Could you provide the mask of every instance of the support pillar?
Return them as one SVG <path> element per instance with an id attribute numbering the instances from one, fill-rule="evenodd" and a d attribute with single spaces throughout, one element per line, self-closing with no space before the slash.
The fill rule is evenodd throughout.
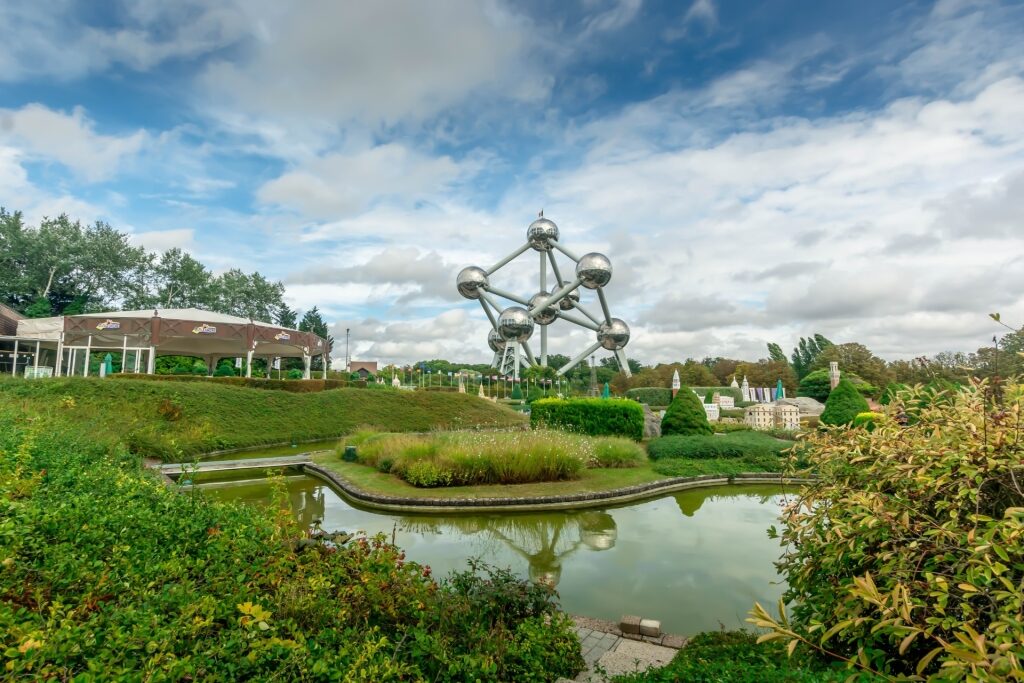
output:
<path id="1" fill-rule="evenodd" d="M 91 358 L 91 343 L 92 337 L 90 334 L 87 338 L 87 343 L 86 347 L 84 369 L 83 376 L 88 377 L 89 375 L 89 369 Z"/>
<path id="2" fill-rule="evenodd" d="M 303 357 L 304 369 L 303 379 L 307 380 L 311 378 L 311 362 L 312 358 L 311 355 L 303 353 Z"/>
<path id="3" fill-rule="evenodd" d="M 322 356 L 323 369 L 322 372 L 322 379 L 326 380 L 328 375 L 328 353 L 323 353 Z"/>
<path id="4" fill-rule="evenodd" d="M 38 340 L 36 343 L 34 359 L 34 378 L 38 378 L 38 374 L 39 360 L 41 349 L 40 343 Z"/>
<path id="5" fill-rule="evenodd" d="M 204 361 L 208 369 L 207 377 L 212 377 L 214 374 L 216 368 L 216 364 L 219 359 L 216 355 L 208 355 L 204 357 Z"/>
<path id="6" fill-rule="evenodd" d="M 149 348 L 149 352 L 147 362 L 147 374 L 151 375 L 155 374 L 156 347 L 151 345 Z"/>
<path id="7" fill-rule="evenodd" d="M 252 374 L 252 365 L 253 355 L 254 351 L 251 347 L 246 354 L 246 359 L 245 378 L 251 378 Z"/>
<path id="8" fill-rule="evenodd" d="M 13 348 L 12 365 L 11 375 L 16 377 L 17 371 L 17 361 L 18 355 L 19 343 L 17 339 L 15 339 Z"/>

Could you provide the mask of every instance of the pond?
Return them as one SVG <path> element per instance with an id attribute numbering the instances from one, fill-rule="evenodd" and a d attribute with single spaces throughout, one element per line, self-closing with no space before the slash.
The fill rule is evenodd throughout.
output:
<path id="1" fill-rule="evenodd" d="M 373 512 L 349 503 L 321 480 L 303 475 L 284 478 L 296 519 L 307 526 L 320 519 L 323 529 L 393 534 L 410 559 L 431 566 L 437 577 L 465 567 L 467 558 L 478 557 L 493 565 L 509 567 L 522 576 L 555 583 L 563 609 L 570 613 L 617 621 L 624 613 L 662 620 L 664 631 L 686 635 L 705 630 L 741 627 L 754 601 L 773 606 L 785 588 L 772 565 L 781 552 L 777 541 L 767 538 L 767 528 L 775 523 L 785 494 L 778 485 L 725 486 L 685 491 L 618 507 L 536 513 L 406 514 Z M 258 504 L 268 504 L 268 485 L 263 478 L 203 483 L 200 488 L 216 498 Z"/>

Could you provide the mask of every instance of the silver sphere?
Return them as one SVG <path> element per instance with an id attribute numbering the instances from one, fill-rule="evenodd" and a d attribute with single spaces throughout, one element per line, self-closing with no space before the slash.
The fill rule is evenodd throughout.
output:
<path id="1" fill-rule="evenodd" d="M 554 306 L 549 306 L 536 313 L 533 318 L 536 323 L 543 326 L 549 325 L 557 319 L 557 312 Z M 542 291 L 529 298 L 529 309 L 531 310 L 542 301 L 550 296 L 550 292 Z"/>
<path id="2" fill-rule="evenodd" d="M 574 307 L 573 303 L 579 303 L 580 299 L 580 295 L 578 289 L 575 289 L 566 296 L 561 299 L 558 303 L 559 308 L 564 311 L 571 311 Z M 569 284 L 568 282 L 564 281 L 561 284 L 562 287 Z"/>
<path id="3" fill-rule="evenodd" d="M 497 330 L 492 328 L 488 335 L 488 344 L 492 351 L 496 353 L 499 353 L 504 350 L 506 343 Z"/>
<path id="4" fill-rule="evenodd" d="M 480 295 L 480 289 L 489 285 L 489 279 L 487 273 L 481 268 L 474 266 L 470 266 L 461 270 L 457 277 L 457 288 L 459 293 L 464 297 L 468 299 L 479 299 Z"/>
<path id="5" fill-rule="evenodd" d="M 501 312 L 498 322 L 498 329 L 502 338 L 507 341 L 513 341 L 524 342 L 530 338 L 534 329 L 534 322 L 526 309 L 516 306 L 508 308 Z"/>
<path id="6" fill-rule="evenodd" d="M 612 266 L 609 259 L 601 253 L 592 252 L 582 256 L 577 264 L 576 275 L 582 281 L 582 285 L 589 289 L 595 289 L 607 285 L 612 276 Z"/>
<path id="7" fill-rule="evenodd" d="M 597 333 L 597 339 L 603 348 L 610 351 L 615 351 L 623 348 L 627 345 L 630 338 L 630 329 L 622 319 L 612 318 L 610 323 L 603 323 L 600 327 Z"/>
<path id="8" fill-rule="evenodd" d="M 537 251 L 550 251 L 552 247 L 550 240 L 558 241 L 559 235 L 559 231 L 557 225 L 552 221 L 546 218 L 541 217 L 531 223 L 527 232 L 527 240 L 532 248 Z"/>

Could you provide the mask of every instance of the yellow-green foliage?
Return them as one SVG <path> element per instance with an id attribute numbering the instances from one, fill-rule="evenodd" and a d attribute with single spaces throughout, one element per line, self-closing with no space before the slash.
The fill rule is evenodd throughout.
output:
<path id="1" fill-rule="evenodd" d="M 344 442 L 358 447 L 359 461 L 384 472 L 390 472 L 416 486 L 425 487 L 479 484 L 510 484 L 573 479 L 586 467 L 630 467 L 644 460 L 643 450 L 631 440 L 617 437 L 588 437 L 548 430 L 505 432 L 455 432 L 424 435 L 402 434 L 373 434 L 363 430 Z"/>
<path id="2" fill-rule="evenodd" d="M 752 622 L 773 630 L 768 637 L 803 642 L 854 663 L 850 665 L 892 676 L 915 675 L 938 681 L 1024 681 L 1024 578 L 1024 387 L 1018 384 L 995 388 L 979 382 L 949 393 L 941 403 L 927 404 L 922 387 L 898 392 L 873 430 L 834 430 L 809 434 L 805 454 L 821 480 L 803 490 L 783 512 L 785 554 L 779 566 L 790 587 L 785 598 L 793 604 L 789 619 L 772 617 L 758 605 Z M 910 405 L 916 407 L 916 421 L 904 427 L 899 419 Z"/>
<path id="3" fill-rule="evenodd" d="M 563 429 L 582 434 L 594 436 L 627 436 L 638 441 L 643 438 L 644 422 L 643 408 L 633 400 L 593 398 L 567 399 L 548 398 L 534 401 L 531 405 L 531 424 L 536 428 L 546 428 Z"/>
<path id="4" fill-rule="evenodd" d="M 57 410 L 62 417 L 107 442 L 123 441 L 131 450 L 142 455 L 174 460 L 205 452 L 294 440 L 305 441 L 342 435 L 363 424 L 387 431 L 425 431 L 442 428 L 506 427 L 525 424 L 524 417 L 501 406 L 466 394 L 378 391 L 350 388 L 306 394 L 298 394 L 209 384 L 205 382 L 125 381 L 78 378 L 42 380 L 0 380 L 0 403 L 9 402 L 22 406 L 25 411 L 44 414 Z"/>

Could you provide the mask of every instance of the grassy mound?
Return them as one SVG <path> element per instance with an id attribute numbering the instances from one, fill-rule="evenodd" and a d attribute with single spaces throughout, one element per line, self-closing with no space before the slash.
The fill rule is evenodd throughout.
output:
<path id="1" fill-rule="evenodd" d="M 345 443 L 357 446 L 359 461 L 382 472 L 391 473 L 417 487 L 460 486 L 480 484 L 516 484 L 574 479 L 587 467 L 632 467 L 644 461 L 643 448 L 623 437 L 587 437 L 550 430 L 526 432 L 458 432 L 426 435 L 358 433 Z"/>
<path id="2" fill-rule="evenodd" d="M 665 436 L 651 441 L 648 446 L 649 457 L 655 462 L 652 467 L 655 472 L 669 476 L 690 476 L 704 474 L 719 474 L 728 475 L 749 472 L 782 472 L 787 464 L 788 450 L 795 446 L 792 442 L 779 440 L 767 434 L 753 431 L 738 431 L 720 435 Z"/>
<path id="3" fill-rule="evenodd" d="M 364 425 L 391 432 L 422 431 L 444 428 L 508 427 L 525 424 L 522 416 L 508 409 L 466 394 L 368 391 L 364 389 L 344 388 L 325 392 L 302 394 L 213 385 L 209 383 L 181 383 L 146 381 L 121 382 L 79 378 L 30 381 L 8 379 L 0 381 L 0 403 L 18 405 L 26 414 L 55 415 L 106 443 L 124 442 L 132 452 L 172 461 L 209 451 L 253 446 L 290 440 L 302 441 L 339 436 Z"/>

